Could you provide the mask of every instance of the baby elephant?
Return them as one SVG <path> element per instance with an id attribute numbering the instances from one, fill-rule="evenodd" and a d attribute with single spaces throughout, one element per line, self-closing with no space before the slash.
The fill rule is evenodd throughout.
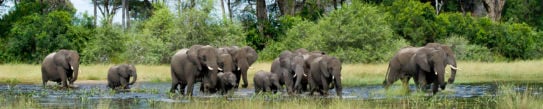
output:
<path id="1" fill-rule="evenodd" d="M 120 88 L 121 89 L 129 89 L 129 86 L 127 85 L 132 85 L 136 82 L 137 78 L 137 75 L 135 66 L 130 64 L 121 64 L 123 65 L 114 66 L 109 69 L 107 78 L 108 82 L 108 87 L 114 89 Z M 132 82 L 128 83 L 130 79 L 130 77 L 134 77 L 133 78 Z"/>
<path id="2" fill-rule="evenodd" d="M 279 83 L 279 77 L 277 74 L 260 70 L 259 72 L 258 70 L 253 79 L 254 82 L 255 92 L 256 93 L 264 92 L 273 91 L 273 93 L 276 93 L 277 91 L 281 91 L 281 87 Z"/>
<path id="3" fill-rule="evenodd" d="M 236 75 L 231 72 L 227 72 L 223 73 L 221 72 L 217 74 L 217 76 L 219 79 L 218 84 L 216 84 L 220 87 L 218 87 L 218 91 L 223 95 L 227 93 L 231 90 L 234 89 L 235 86 L 237 86 L 237 81 Z"/>

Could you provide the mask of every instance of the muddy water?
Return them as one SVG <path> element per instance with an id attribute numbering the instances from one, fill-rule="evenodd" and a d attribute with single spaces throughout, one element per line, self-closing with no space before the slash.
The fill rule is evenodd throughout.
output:
<path id="1" fill-rule="evenodd" d="M 148 101 L 168 103 L 191 103 L 192 101 L 174 94 L 169 94 L 170 83 L 138 83 L 132 88 L 136 90 L 129 92 L 116 92 L 108 89 L 104 83 L 82 83 L 78 84 L 78 88 L 67 90 L 62 90 L 55 88 L 55 85 L 50 84 L 46 89 L 39 85 L 17 85 L 13 87 L 6 85 L 0 85 L 0 104 L 17 107 L 17 105 L 24 105 L 30 107 L 87 107 L 94 108 L 99 107 L 122 108 L 142 108 L 149 107 L 153 103 Z M 479 84 L 460 84 L 448 85 L 446 90 L 441 91 L 434 96 L 453 99 L 475 99 L 479 97 L 500 96 L 499 86 L 495 83 L 481 83 Z M 369 85 L 369 86 L 351 87 L 345 87 L 343 91 L 343 99 L 348 100 L 363 100 L 400 99 L 410 97 L 409 95 L 399 94 L 387 94 L 381 85 Z M 543 84 L 530 85 L 522 84 L 512 86 L 514 92 L 525 92 L 527 89 L 531 95 L 540 95 L 543 91 Z M 226 99 L 233 100 L 238 100 L 249 99 L 255 95 L 253 89 L 239 89 Z M 206 99 L 207 98 L 220 98 L 224 96 L 216 94 L 203 94 L 198 91 L 199 85 L 194 86 L 194 98 Z M 392 86 L 390 90 L 400 90 L 402 86 Z M 416 93 L 414 85 L 410 86 L 411 93 Z M 335 95 L 335 90 L 331 90 L 330 94 Z M 425 92 L 426 96 L 431 96 L 430 92 Z M 326 98 L 337 98 L 333 96 Z M 308 94 L 301 94 L 302 97 Z"/>

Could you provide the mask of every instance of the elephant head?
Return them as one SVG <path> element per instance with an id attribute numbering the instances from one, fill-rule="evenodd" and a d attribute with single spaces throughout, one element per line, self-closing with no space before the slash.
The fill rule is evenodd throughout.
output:
<path id="1" fill-rule="evenodd" d="M 219 68 L 222 68 L 222 71 L 220 72 L 233 72 L 234 67 L 232 57 L 230 54 L 226 53 L 223 53 L 219 55 L 219 59 L 218 62 Z"/>
<path id="2" fill-rule="evenodd" d="M 223 69 L 218 67 L 218 54 L 217 49 L 213 47 L 208 45 L 204 46 L 200 45 L 194 45 L 187 51 L 187 55 L 190 61 L 197 67 L 198 71 L 199 72 L 204 73 L 204 86 L 206 89 L 215 87 L 215 86 L 217 82 L 217 75 L 218 71 Z"/>
<path id="3" fill-rule="evenodd" d="M 273 85 L 272 90 L 276 89 L 274 90 L 281 91 L 282 89 L 282 88 L 279 81 L 280 81 L 280 76 L 278 74 L 274 73 L 270 73 L 270 80 L 272 87 Z"/>
<path id="4" fill-rule="evenodd" d="M 218 73 L 217 75 L 223 85 L 237 86 L 237 81 L 236 81 L 237 79 L 235 75 L 231 72 L 226 72 L 222 73 Z"/>
<path id="5" fill-rule="evenodd" d="M 411 61 L 416 63 L 411 67 L 415 67 L 425 72 L 429 72 L 431 73 L 436 72 L 437 74 L 437 81 L 441 89 L 445 89 L 446 84 L 444 81 L 445 70 L 447 58 L 445 51 L 428 48 L 421 48 L 421 49 L 417 51 L 414 55 Z M 435 86 L 434 93 L 437 92 L 437 86 Z"/>
<path id="6" fill-rule="evenodd" d="M 132 85 L 136 82 L 137 78 L 137 73 L 136 69 L 134 65 L 130 64 L 131 65 L 128 65 L 127 71 L 128 71 L 130 76 L 134 78 L 133 79 L 129 84 L 130 85 Z"/>
<path id="7" fill-rule="evenodd" d="M 453 83 L 455 79 L 456 73 L 457 69 L 458 70 L 456 62 L 455 55 L 454 51 L 451 49 L 455 46 L 450 47 L 452 46 L 443 45 L 438 43 L 429 43 L 424 46 L 427 47 L 433 48 L 439 50 L 443 50 L 445 52 L 446 58 L 445 65 L 450 65 L 451 69 L 451 75 L 449 79 L 448 78 L 448 83 Z"/>
<path id="8" fill-rule="evenodd" d="M 284 51 L 280 54 L 279 58 L 279 62 L 281 67 L 285 69 L 285 72 L 282 73 L 286 86 L 287 84 L 287 92 L 290 93 L 294 92 L 294 89 L 298 90 L 302 88 L 301 84 L 303 76 L 306 76 L 304 72 L 304 61 L 303 56 L 298 54 L 299 53 L 293 53 L 289 51 Z"/>
<path id="9" fill-rule="evenodd" d="M 242 77 L 244 84 L 243 82 L 242 87 L 246 87 L 248 86 L 247 73 L 248 70 L 251 65 L 258 59 L 258 55 L 256 51 L 252 48 L 250 46 L 246 46 L 241 48 L 234 54 L 234 61 L 236 70 L 241 72 L 241 79 Z"/>
<path id="10" fill-rule="evenodd" d="M 68 72 L 67 77 L 68 80 L 70 84 L 73 84 L 77 79 L 79 71 L 79 65 L 80 59 L 79 54 L 75 51 L 70 50 L 66 50 L 62 49 L 64 50 L 60 50 L 53 56 L 55 64 L 63 67 Z"/>

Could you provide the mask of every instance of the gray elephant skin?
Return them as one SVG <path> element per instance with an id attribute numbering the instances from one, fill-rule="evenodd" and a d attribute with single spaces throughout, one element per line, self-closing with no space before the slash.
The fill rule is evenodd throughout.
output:
<path id="1" fill-rule="evenodd" d="M 219 92 L 223 95 L 233 90 L 235 86 L 237 86 L 236 79 L 237 81 L 236 75 L 231 72 L 221 72 L 217 74 L 219 80 L 217 84 L 218 88 L 217 88 Z"/>
<path id="2" fill-rule="evenodd" d="M 258 71 L 257 71 L 253 78 L 255 93 L 267 92 L 271 92 L 275 93 L 279 91 L 281 91 L 281 86 L 279 83 L 279 78 L 280 78 L 277 74 L 269 72 L 263 71 L 264 70 L 260 70 Z"/>
<path id="3" fill-rule="evenodd" d="M 119 65 L 111 67 L 110 68 L 108 71 L 107 79 L 108 81 L 108 87 L 112 89 L 128 89 L 130 88 L 129 85 L 133 85 L 136 82 L 137 78 L 137 72 L 135 66 L 130 64 L 121 64 L 123 65 Z M 129 83 L 131 77 L 134 79 L 130 82 Z"/>
<path id="4" fill-rule="evenodd" d="M 253 63 L 258 59 L 258 55 L 257 53 L 252 47 L 248 46 L 241 47 L 241 48 L 237 46 L 231 46 L 229 47 L 225 47 L 219 48 L 220 50 L 218 51 L 222 51 L 225 53 L 229 53 L 232 57 L 234 65 L 233 73 L 235 74 L 238 80 L 237 84 L 239 85 L 242 79 L 244 84 L 240 84 L 242 88 L 246 88 L 248 86 L 247 73 L 248 70 Z M 236 86 L 237 89 L 239 87 L 237 86 Z"/>
<path id="5" fill-rule="evenodd" d="M 314 59 L 310 64 L 309 77 L 308 82 L 309 80 L 311 94 L 312 94 L 316 91 L 320 93 L 321 95 L 326 96 L 328 95 L 328 90 L 333 88 L 334 85 L 335 87 L 337 96 L 342 97 L 341 73 L 342 65 L 341 61 L 335 57 L 331 56 L 324 55 Z"/>
<path id="6" fill-rule="evenodd" d="M 172 86 L 170 92 L 174 94 L 177 89 L 182 94 L 192 96 L 193 87 L 195 82 L 201 81 L 203 89 L 215 89 L 215 85 L 217 84 L 218 79 L 217 74 L 219 69 L 217 64 L 218 56 L 217 49 L 209 45 L 205 46 L 199 45 L 194 45 L 189 49 L 185 49 L 179 50 L 172 56 L 171 61 L 171 66 Z M 185 86 L 187 91 L 184 92 Z M 203 91 L 206 92 L 206 90 Z"/>
<path id="7" fill-rule="evenodd" d="M 306 86 L 307 85 L 303 85 L 303 79 L 305 75 L 304 66 L 305 62 L 302 55 L 298 53 L 294 53 L 289 51 L 283 51 L 278 58 L 275 59 L 271 66 L 271 72 L 277 74 L 280 78 L 280 85 L 285 85 L 288 94 L 291 95 L 295 93 L 301 93 L 303 88 L 302 86 Z"/>
<path id="8" fill-rule="evenodd" d="M 407 91 L 407 86 L 408 82 L 411 77 L 415 77 L 415 82 L 419 88 L 424 87 L 426 82 L 430 81 L 430 82 L 434 83 L 433 93 L 437 93 L 437 88 L 440 87 L 444 89 L 446 84 L 444 81 L 445 68 L 448 63 L 454 62 L 453 66 L 457 66 L 456 65 L 455 61 L 449 61 L 449 56 L 454 57 L 454 52 L 452 55 L 448 55 L 446 51 L 442 49 L 441 45 L 437 46 L 433 45 L 422 47 L 406 47 L 399 50 L 394 57 L 390 60 L 385 80 L 383 83 L 386 88 L 396 81 L 396 80 L 401 79 L 404 87 Z M 453 67 L 454 72 L 457 70 Z M 437 78 L 430 78 L 435 77 Z"/>
<path id="9" fill-rule="evenodd" d="M 57 83 L 62 85 L 62 87 L 66 88 L 69 86 L 68 83 L 71 85 L 76 81 L 78 76 L 79 70 L 80 59 L 79 55 L 76 51 L 70 50 L 65 50 L 63 49 L 56 52 L 48 54 L 45 58 L 42 63 L 41 69 L 42 73 L 42 80 L 44 88 L 45 86 L 48 81 L 52 81 L 57 82 Z"/>

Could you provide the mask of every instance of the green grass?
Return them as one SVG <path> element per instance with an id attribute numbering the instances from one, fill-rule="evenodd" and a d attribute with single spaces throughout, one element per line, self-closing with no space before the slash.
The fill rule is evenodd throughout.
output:
<path id="1" fill-rule="evenodd" d="M 532 82 L 543 82 L 540 78 L 543 78 L 543 60 L 533 60 L 529 61 L 501 62 L 494 63 L 478 62 L 458 62 L 458 67 L 463 70 L 458 71 L 455 83 L 476 83 L 499 82 L 515 81 Z M 380 85 L 384 79 L 388 64 L 385 63 L 381 64 L 344 64 L 342 71 L 343 85 L 347 86 Z M 41 83 L 41 71 L 40 65 L 16 64 L 5 64 L 0 66 L 0 80 L 4 80 L 17 79 L 17 83 L 30 84 Z M 171 81 L 170 69 L 170 65 L 136 65 L 138 76 L 138 82 L 146 81 L 149 82 L 167 82 Z M 96 65 L 82 65 L 76 85 L 79 82 L 105 82 L 107 75 L 107 71 L 112 65 L 106 65 L 98 64 Z M 259 70 L 270 71 L 271 62 L 257 62 L 249 69 L 248 80 L 251 85 L 252 83 L 252 78 L 255 72 Z M 9 84 L 9 81 L 0 81 L 0 84 Z M 446 78 L 451 74 L 447 71 Z M 396 84 L 400 83 L 398 80 Z"/>

